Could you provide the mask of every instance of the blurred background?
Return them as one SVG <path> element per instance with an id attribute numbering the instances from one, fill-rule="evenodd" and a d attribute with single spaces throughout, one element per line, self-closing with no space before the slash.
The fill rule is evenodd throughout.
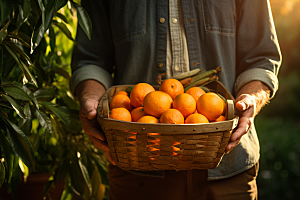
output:
<path id="1" fill-rule="evenodd" d="M 279 89 L 275 97 L 271 100 L 270 104 L 263 108 L 255 120 L 256 127 L 261 147 L 260 169 L 257 182 L 259 190 L 259 199 L 268 200 L 292 200 L 299 199 L 300 193 L 300 107 L 299 99 L 300 95 L 300 0 L 270 0 L 275 25 L 283 58 L 283 61 L 278 75 L 279 81 Z M 40 86 L 46 85 L 47 95 L 51 94 L 60 111 L 72 115 L 74 111 L 78 109 L 78 105 L 72 97 L 69 91 L 68 84 L 71 72 L 70 66 L 72 49 L 74 44 L 77 23 L 76 10 L 73 4 L 64 5 L 68 2 L 64 0 L 61 6 L 65 5 L 59 10 L 60 14 L 55 16 L 53 30 L 44 34 L 44 38 L 40 45 L 30 57 L 35 61 L 34 65 L 44 71 L 46 77 L 41 80 L 37 80 Z M 86 162 L 90 159 L 83 159 L 86 157 L 94 154 L 96 150 L 92 149 L 90 141 L 83 138 L 86 136 L 81 129 L 79 126 L 78 130 L 74 130 L 79 137 L 79 141 L 85 141 L 85 144 L 78 143 L 76 139 L 69 140 L 67 134 L 65 135 L 66 141 L 71 141 L 68 144 L 75 156 L 67 159 L 73 159 L 74 163 L 80 161 L 81 167 L 85 165 L 90 174 L 90 177 L 95 177 L 93 173 L 95 162 L 98 170 L 98 182 L 93 179 L 79 182 L 99 187 L 104 191 L 92 195 L 100 195 L 102 199 L 107 199 L 108 193 L 107 189 L 108 181 L 106 175 L 105 163 L 96 163 L 96 161 L 102 160 L 95 157 L 93 164 Z M 42 168 L 41 172 L 52 172 L 59 169 L 69 169 L 69 166 L 60 166 L 61 160 L 55 160 L 57 155 L 45 150 L 55 148 L 58 154 L 62 154 L 60 148 L 69 154 L 70 150 L 64 150 L 65 144 L 61 145 L 54 136 L 49 136 L 54 143 L 41 145 L 42 151 L 34 147 L 37 165 L 44 164 L 47 168 Z M 33 132 L 28 136 L 30 140 L 37 135 L 41 138 L 48 137 L 44 128 L 40 126 L 36 115 L 32 120 L 32 126 Z M 71 187 L 74 190 L 72 183 L 72 173 L 68 179 L 66 173 L 59 179 L 65 179 L 67 183 L 63 195 L 65 199 L 72 199 L 65 197 L 73 191 L 68 192 Z M 24 169 L 20 170 L 17 163 L 11 185 L 18 185 L 13 182 L 15 176 L 19 175 L 18 182 L 21 176 L 25 177 Z M 16 69 L 6 74 L 8 78 L 20 77 L 21 71 Z M 76 117 L 70 119 L 73 124 L 80 124 L 77 120 L 79 114 L 75 111 Z M 44 113 L 52 119 L 56 115 L 48 110 Z M 63 125 L 62 127 L 65 131 L 72 133 L 72 130 Z M 48 190 L 54 181 L 49 179 Z M 33 5 L 39 6 L 36 1 L 31 1 Z M 32 10 L 37 10 L 37 13 L 42 12 L 33 6 Z M 34 22 L 30 30 L 22 30 L 31 32 L 34 26 Z M 58 115 L 57 122 L 63 122 Z M 45 157 L 52 162 L 45 163 Z M 81 152 L 82 158 L 79 159 L 78 152 Z M 19 159 L 15 159 L 18 164 L 22 163 Z M 29 55 L 29 48 L 25 53 Z M 57 92 L 53 93 L 53 86 Z M 28 2 L 31 0 L 25 0 L 21 2 Z M 79 194 L 84 196 L 84 191 Z M 80 0 L 76 0 L 77 3 L 80 4 Z M 61 159 L 67 160 L 63 156 Z M 82 188 L 81 184 L 77 188 Z M 44 197 L 47 192 L 44 191 Z M 16 23 L 20 20 L 17 18 Z M 38 57 L 42 59 L 34 59 Z M 21 36 L 20 31 L 18 36 Z"/>
<path id="2" fill-rule="evenodd" d="M 299 105 L 300 91 L 300 0 L 270 0 L 272 10 L 278 38 L 282 53 L 283 61 L 278 75 L 279 81 L 279 89 L 275 97 L 271 100 L 270 104 L 263 108 L 255 120 L 256 126 L 261 147 L 260 169 L 258 177 L 259 199 L 288 200 L 292 200 L 299 199 L 300 193 L 300 115 L 300 105 Z"/>

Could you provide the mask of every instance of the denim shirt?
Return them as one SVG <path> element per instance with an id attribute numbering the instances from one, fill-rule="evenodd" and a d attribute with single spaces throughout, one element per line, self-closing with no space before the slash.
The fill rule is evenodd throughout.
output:
<path id="1" fill-rule="evenodd" d="M 93 29 L 91 41 L 87 38 L 83 30 L 78 26 L 76 39 L 78 44 L 74 46 L 72 62 L 72 77 L 70 81 L 70 87 L 73 94 L 76 86 L 81 82 L 88 79 L 93 79 L 99 81 L 108 89 L 111 85 L 128 84 L 135 84 L 141 82 L 146 82 L 157 86 L 157 76 L 166 72 L 168 13 L 169 2 L 164 0 L 86 0 L 81 3 L 87 11 L 92 21 Z M 218 66 L 222 66 L 223 70 L 218 74 L 221 81 L 232 94 L 236 93 L 242 86 L 251 81 L 258 80 L 266 84 L 271 89 L 271 97 L 273 97 L 278 87 L 277 75 L 281 61 L 281 55 L 273 22 L 270 6 L 268 0 L 182 0 L 182 4 L 187 40 L 190 70 L 197 68 L 204 70 L 214 69 Z M 233 149 L 229 154 L 225 155 L 217 168 L 208 170 L 209 181 L 229 177 L 242 172 L 252 167 L 259 160 L 259 144 L 254 125 L 247 134 L 242 137 L 240 144 Z"/>

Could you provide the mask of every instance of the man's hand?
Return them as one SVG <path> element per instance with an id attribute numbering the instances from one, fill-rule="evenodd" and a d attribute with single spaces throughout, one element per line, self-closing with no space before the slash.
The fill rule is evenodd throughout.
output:
<path id="1" fill-rule="evenodd" d="M 101 131 L 100 132 L 101 128 L 97 120 L 97 109 L 100 98 L 105 93 L 105 89 L 103 85 L 96 81 L 92 80 L 88 80 L 79 84 L 76 88 L 75 93 L 79 100 L 80 104 L 80 112 L 79 116 L 83 126 L 83 128 L 87 135 L 89 136 L 95 147 L 101 149 L 107 153 L 109 159 L 114 165 L 116 164 L 109 152 L 109 149 L 104 135 Z"/>
<path id="2" fill-rule="evenodd" d="M 243 86 L 239 92 L 238 91 L 237 97 L 235 101 L 235 105 L 237 109 L 239 117 L 239 120 L 237 128 L 232 135 L 231 139 L 226 148 L 225 153 L 229 153 L 234 147 L 238 145 L 243 135 L 247 133 L 254 122 L 254 118 L 264 105 L 268 102 L 270 94 L 270 90 L 266 85 L 259 81 L 252 81 Z"/>

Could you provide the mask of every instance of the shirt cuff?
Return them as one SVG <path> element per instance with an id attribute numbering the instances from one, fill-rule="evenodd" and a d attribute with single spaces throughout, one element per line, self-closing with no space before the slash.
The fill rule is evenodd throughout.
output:
<path id="1" fill-rule="evenodd" d="M 277 77 L 272 71 L 260 68 L 252 68 L 254 69 L 250 69 L 240 74 L 237 79 L 235 85 L 235 94 L 237 94 L 240 89 L 246 84 L 249 82 L 257 80 L 262 82 L 268 86 L 271 91 L 270 98 L 270 99 L 274 97 L 275 94 L 278 89 L 278 79 Z"/>
<path id="2" fill-rule="evenodd" d="M 72 93 L 75 97 L 75 89 L 77 85 L 86 80 L 95 80 L 102 84 L 106 89 L 110 88 L 113 82 L 111 74 L 110 75 L 107 71 L 100 67 L 95 65 L 86 65 L 86 66 L 78 68 L 78 69 L 74 71 L 70 80 L 69 86 Z"/>

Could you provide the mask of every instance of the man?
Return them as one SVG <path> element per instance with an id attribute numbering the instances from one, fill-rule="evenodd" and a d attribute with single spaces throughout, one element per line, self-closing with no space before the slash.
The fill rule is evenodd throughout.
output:
<path id="1" fill-rule="evenodd" d="M 70 85 L 72 91 L 80 101 L 80 117 L 85 131 L 90 137 L 95 146 L 110 154 L 104 136 L 101 132 L 96 117 L 96 111 L 99 100 L 105 91 L 113 84 L 135 84 L 141 82 L 156 84 L 156 77 L 160 74 L 166 72 L 168 77 L 197 68 L 208 70 L 222 65 L 223 70 L 219 75 L 221 81 L 236 98 L 236 106 L 240 117 L 238 126 L 232 135 L 231 140 L 226 148 L 226 154 L 217 168 L 208 170 L 169 171 L 159 172 L 130 172 L 124 171 L 113 165 L 109 165 L 110 199 L 242 199 L 257 199 L 256 177 L 258 169 L 259 151 L 259 145 L 257 135 L 252 121 L 259 111 L 274 95 L 278 87 L 277 75 L 281 61 L 281 56 L 268 0 L 206 0 L 196 1 L 160 0 L 154 1 L 139 0 L 89 1 L 82 1 L 82 5 L 88 12 L 92 20 L 93 26 L 92 40 L 88 40 L 82 29 L 78 26 L 77 44 L 74 48 L 72 66 L 73 73 Z"/>

